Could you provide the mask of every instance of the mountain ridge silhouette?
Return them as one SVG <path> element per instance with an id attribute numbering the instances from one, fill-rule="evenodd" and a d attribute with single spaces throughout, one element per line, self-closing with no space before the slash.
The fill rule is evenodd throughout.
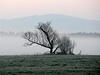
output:
<path id="1" fill-rule="evenodd" d="M 51 25 L 54 29 L 54 30 L 58 30 L 56 31 L 65 33 L 82 32 L 100 32 L 100 21 L 94 20 L 89 20 L 81 18 L 74 17 L 72 16 L 68 16 L 60 14 L 48 14 L 44 15 L 40 15 L 30 16 L 20 18 L 8 19 L 9 20 L 4 19 L 0 19 L 0 31 L 12 31 L 16 32 L 25 31 L 34 31 L 34 27 L 40 22 L 44 22 L 44 23 L 48 21 L 48 22 L 52 22 Z"/>

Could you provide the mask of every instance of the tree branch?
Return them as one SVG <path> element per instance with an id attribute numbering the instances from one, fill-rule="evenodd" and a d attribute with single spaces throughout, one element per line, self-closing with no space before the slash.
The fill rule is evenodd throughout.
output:
<path id="1" fill-rule="evenodd" d="M 27 40 L 32 43 L 28 45 L 36 44 L 47 48 L 51 48 L 50 47 L 43 44 L 41 44 L 37 42 L 32 41 L 28 39 Z"/>

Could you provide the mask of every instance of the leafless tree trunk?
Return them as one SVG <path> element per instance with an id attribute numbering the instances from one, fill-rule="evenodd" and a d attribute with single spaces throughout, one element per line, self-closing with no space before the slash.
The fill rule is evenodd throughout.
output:
<path id="1" fill-rule="evenodd" d="M 38 31 L 34 33 L 30 32 L 26 32 L 23 36 L 24 40 L 25 39 L 29 41 L 26 43 L 26 46 L 30 45 L 29 46 L 33 44 L 36 44 L 42 46 L 46 48 L 49 48 L 50 50 L 50 54 L 53 54 L 53 50 L 54 48 L 57 49 L 57 48 L 54 47 L 58 44 L 57 43 L 59 37 L 58 34 L 54 31 L 52 27 L 50 26 L 51 22 L 41 23 L 43 22 L 39 23 L 38 23 L 37 27 L 36 27 Z M 54 51 L 55 51 L 56 50 L 54 50 Z"/>
<path id="2" fill-rule="evenodd" d="M 61 54 L 67 54 L 74 55 L 73 51 L 76 44 L 74 43 L 76 42 L 72 42 L 69 37 L 64 36 L 60 38 L 58 42 L 58 47 L 60 48 L 61 52 Z"/>

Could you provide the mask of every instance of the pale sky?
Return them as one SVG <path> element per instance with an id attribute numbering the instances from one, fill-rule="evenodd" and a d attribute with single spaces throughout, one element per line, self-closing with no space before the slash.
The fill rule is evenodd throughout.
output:
<path id="1" fill-rule="evenodd" d="M 86 19 L 95 20 L 100 20 L 100 0 L 0 0 L 0 19 L 7 19 L 16 18 L 30 16 L 38 15 L 51 14 L 63 14 L 65 15 L 78 17 Z"/>

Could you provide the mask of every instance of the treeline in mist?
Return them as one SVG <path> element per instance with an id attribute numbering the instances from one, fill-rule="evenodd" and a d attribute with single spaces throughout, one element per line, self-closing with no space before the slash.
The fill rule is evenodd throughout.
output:
<path id="1" fill-rule="evenodd" d="M 75 33 L 63 34 L 63 35 L 76 36 L 81 36 L 79 37 L 84 36 L 95 36 L 100 37 L 100 33 L 94 32 L 95 33 L 91 32 L 89 33 L 83 32 L 79 32 Z M 10 32 L 0 31 L 0 36 L 20 36 L 24 34 L 24 32 L 16 32 L 8 31 Z"/>

